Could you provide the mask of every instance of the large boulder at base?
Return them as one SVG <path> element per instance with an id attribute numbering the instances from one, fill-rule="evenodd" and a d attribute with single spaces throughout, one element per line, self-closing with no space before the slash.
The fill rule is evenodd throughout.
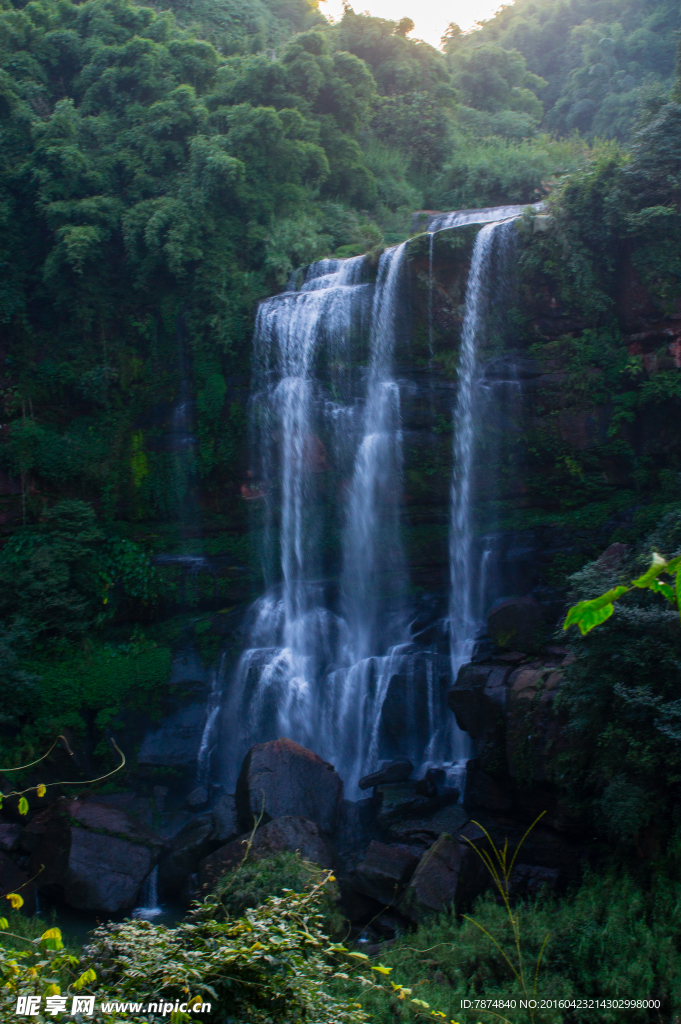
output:
<path id="1" fill-rule="evenodd" d="M 477 853 L 466 841 L 466 837 L 477 846 L 484 838 L 482 831 L 471 823 L 462 830 L 456 838 L 444 833 L 423 856 L 399 906 L 400 911 L 416 923 L 428 914 L 441 912 L 453 905 L 457 907 L 471 902 L 487 885 L 489 878 L 485 867 Z"/>
<path id="2" fill-rule="evenodd" d="M 378 785 L 403 781 L 408 779 L 412 772 L 414 767 L 411 761 L 405 757 L 400 757 L 390 761 L 381 763 L 376 771 L 365 776 L 359 780 L 358 786 L 362 790 L 374 787 Z"/>
<path id="3" fill-rule="evenodd" d="M 0 897 L 17 891 L 24 901 L 23 911 L 30 915 L 36 913 L 35 887 L 33 883 L 24 872 L 19 869 L 6 853 L 0 852 Z M 0 911 L 0 916 L 8 909 L 9 905 L 6 901 L 2 900 L 3 905 Z"/>
<path id="4" fill-rule="evenodd" d="M 487 633 L 497 646 L 508 650 L 534 653 L 541 649 L 546 640 L 547 629 L 541 605 L 531 596 L 506 600 L 497 605 L 488 615 L 487 624 Z"/>
<path id="5" fill-rule="evenodd" d="M 418 857 L 413 850 L 405 846 L 393 845 L 372 841 L 363 860 L 356 869 L 357 887 L 367 895 L 385 904 L 395 903 L 401 891 L 413 874 L 418 862 Z"/>
<path id="6" fill-rule="evenodd" d="M 168 855 L 162 859 L 159 865 L 159 885 L 163 895 L 176 895 L 180 893 L 189 875 L 196 872 L 199 862 L 215 849 L 216 844 L 212 841 L 213 825 L 213 818 L 211 814 L 204 814 L 191 821 L 181 829 L 173 841 Z"/>
<path id="7" fill-rule="evenodd" d="M 334 831 L 343 795 L 343 783 L 333 767 L 314 753 L 291 740 L 282 738 L 252 747 L 245 757 L 237 783 L 236 802 L 240 823 L 244 831 L 251 828 L 262 812 L 264 822 L 290 815 L 301 817 L 316 823 L 323 832 L 328 834 Z"/>
<path id="8" fill-rule="evenodd" d="M 78 909 L 116 913 L 130 908 L 134 903 L 143 882 L 157 860 L 163 843 L 160 837 L 119 809 L 92 801 L 62 799 L 51 809 L 38 816 L 33 825 L 30 841 L 32 848 L 30 873 L 34 874 L 44 865 L 40 875 L 40 885 L 57 889 L 67 904 Z"/>
<path id="9" fill-rule="evenodd" d="M 315 823 L 297 816 L 283 816 L 258 829 L 253 838 L 248 854 L 251 859 L 261 859 L 283 851 L 299 852 L 302 858 L 329 869 L 332 865 L 333 853 Z M 227 871 L 237 866 L 244 859 L 251 833 L 245 833 L 237 839 L 225 845 L 201 861 L 198 872 L 199 885 L 203 891 L 209 888 Z"/>

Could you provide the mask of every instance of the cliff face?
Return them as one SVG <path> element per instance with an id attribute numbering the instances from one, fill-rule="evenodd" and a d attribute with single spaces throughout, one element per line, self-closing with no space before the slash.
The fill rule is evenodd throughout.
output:
<path id="1" fill-rule="evenodd" d="M 537 250 L 556 231 L 551 218 L 541 216 L 519 220 L 515 252 L 504 276 L 500 267 L 481 363 L 480 402 L 485 403 L 480 425 L 475 483 L 477 529 L 480 536 L 493 535 L 500 554 L 497 597 L 560 589 L 568 575 L 616 541 L 633 541 L 641 537 L 679 495 L 678 468 L 681 457 L 681 421 L 676 413 L 681 382 L 681 303 L 665 307 L 643 284 L 636 268 L 637 247 L 630 242 L 621 249 L 610 308 L 595 316 L 585 293 L 583 307 L 564 300 L 560 278 L 538 265 Z M 428 235 L 415 236 L 409 247 L 411 331 L 399 354 L 405 436 L 405 528 L 414 588 L 437 589 L 447 586 L 447 541 L 452 460 L 452 415 L 456 392 L 456 372 L 471 247 L 477 228 L 450 229 L 435 236 L 431 250 Z"/>

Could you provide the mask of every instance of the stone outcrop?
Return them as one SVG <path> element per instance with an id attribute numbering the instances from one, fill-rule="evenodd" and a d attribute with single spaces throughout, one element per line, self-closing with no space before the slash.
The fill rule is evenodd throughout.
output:
<path id="1" fill-rule="evenodd" d="M 195 818 L 180 831 L 173 841 L 168 855 L 161 860 L 159 867 L 159 887 L 163 896 L 177 896 L 181 891 L 188 876 L 196 872 L 199 864 L 216 846 L 212 839 L 213 829 L 213 816 L 208 813 Z"/>
<path id="2" fill-rule="evenodd" d="M 389 905 L 396 902 L 401 891 L 413 874 L 418 862 L 420 852 L 406 846 L 371 841 L 365 857 L 356 869 L 357 887 L 360 891 L 382 903 Z"/>
<path id="3" fill-rule="evenodd" d="M 365 776 L 360 779 L 358 785 L 361 790 L 365 790 L 383 784 L 399 782 L 409 779 L 414 767 L 411 761 L 405 757 L 400 757 L 391 761 L 382 763 L 377 770 Z"/>
<path id="4" fill-rule="evenodd" d="M 288 739 L 279 739 L 252 747 L 245 757 L 237 783 L 236 803 L 239 820 L 244 831 L 251 828 L 262 812 L 264 822 L 291 815 L 314 821 L 322 832 L 329 834 L 334 831 L 338 818 L 340 804 L 343 798 L 343 783 L 333 767 L 311 751 Z"/>
<path id="5" fill-rule="evenodd" d="M 485 838 L 482 831 L 471 823 L 455 835 L 442 834 L 423 856 L 400 904 L 400 910 L 416 924 L 430 913 L 439 913 L 451 906 L 460 907 L 469 903 L 484 890 L 489 881 L 488 872 L 476 851 L 471 847 L 471 843 L 477 845 Z"/>
<path id="6" fill-rule="evenodd" d="M 41 813 L 24 831 L 21 843 L 31 851 L 30 875 L 40 872 L 40 887 L 49 886 L 69 905 L 77 909 L 116 913 L 133 907 L 144 879 L 157 861 L 163 842 L 158 836 L 122 811 L 97 802 L 62 799 L 55 806 Z"/>

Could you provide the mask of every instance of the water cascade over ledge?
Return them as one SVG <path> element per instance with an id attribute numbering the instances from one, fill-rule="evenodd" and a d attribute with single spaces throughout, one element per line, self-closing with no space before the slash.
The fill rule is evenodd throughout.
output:
<path id="1" fill-rule="evenodd" d="M 224 780 L 231 790 L 244 754 L 253 744 L 286 735 L 335 764 L 351 798 L 359 794 L 356 782 L 381 759 L 406 754 L 416 765 L 445 764 L 451 776 L 459 776 L 471 751 L 468 737 L 460 731 L 445 702 L 452 671 L 468 660 L 485 608 L 485 552 L 480 559 L 473 540 L 472 489 L 479 376 L 477 355 L 492 286 L 491 258 L 523 207 L 442 215 L 429 223 L 429 346 L 432 355 L 433 232 L 460 224 L 484 223 L 475 243 L 468 284 L 454 413 L 454 458 L 450 550 L 450 652 L 418 639 L 401 535 L 403 455 L 401 381 L 396 377 L 395 354 L 406 328 L 406 243 L 384 251 L 374 272 L 367 257 L 322 261 L 307 268 L 302 284 L 263 302 L 259 307 L 254 342 L 254 382 L 251 412 L 253 461 L 250 490 L 262 513 L 262 549 L 266 588 L 250 611 L 247 643 L 223 703 L 219 730 Z"/>

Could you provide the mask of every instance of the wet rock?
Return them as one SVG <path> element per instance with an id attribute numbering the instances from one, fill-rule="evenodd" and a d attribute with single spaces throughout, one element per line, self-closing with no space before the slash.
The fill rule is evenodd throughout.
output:
<path id="1" fill-rule="evenodd" d="M 487 633 L 498 647 L 509 650 L 533 653 L 540 650 L 546 639 L 547 630 L 541 605 L 533 598 L 528 596 L 504 601 L 491 611 L 487 620 Z"/>
<path id="2" fill-rule="evenodd" d="M 235 796 L 227 794 L 222 794 L 213 808 L 211 838 L 217 842 L 225 844 L 238 836 L 241 831 L 238 821 Z"/>
<path id="3" fill-rule="evenodd" d="M 0 851 L 7 853 L 17 849 L 19 845 L 19 839 L 21 831 L 21 825 L 13 823 L 0 823 Z"/>
<path id="4" fill-rule="evenodd" d="M 422 779 L 418 780 L 416 784 L 416 791 L 420 794 L 429 797 L 442 796 L 446 788 L 446 773 L 444 769 L 440 768 L 429 768 Z"/>
<path id="5" fill-rule="evenodd" d="M 18 891 L 24 901 L 23 912 L 30 915 L 36 912 L 35 891 L 35 886 L 26 874 L 21 870 L 17 866 L 6 853 L 0 851 L 0 896 Z M 3 913 L 9 905 L 2 899 L 3 907 Z"/>
<path id="6" fill-rule="evenodd" d="M 409 780 L 402 782 L 382 785 L 375 787 L 374 796 L 377 807 L 377 824 L 383 828 L 389 827 L 393 822 L 410 817 L 421 816 L 437 809 L 437 802 L 419 793 L 416 781 Z"/>
<path id="7" fill-rule="evenodd" d="M 208 802 L 208 792 L 205 786 L 199 786 L 190 792 L 190 793 L 186 798 L 186 805 L 192 809 L 197 809 L 205 806 Z"/>
<path id="8" fill-rule="evenodd" d="M 159 867 L 159 885 L 164 894 L 177 895 L 182 889 L 189 875 L 196 872 L 200 861 L 206 857 L 215 847 L 212 837 L 213 827 L 213 818 L 211 814 L 204 814 L 190 822 L 175 837 L 168 855 L 161 860 Z"/>
<path id="9" fill-rule="evenodd" d="M 95 802 L 62 799 L 51 809 L 38 817 L 22 840 L 32 847 L 30 873 L 35 874 L 44 865 L 39 884 L 58 890 L 66 903 L 75 908 L 115 913 L 130 908 L 134 903 L 144 879 L 150 872 L 163 845 L 161 838 L 119 809 Z"/>
<path id="10" fill-rule="evenodd" d="M 272 821 L 257 830 L 253 838 L 248 857 L 258 860 L 283 851 L 300 852 L 301 857 L 328 869 L 332 866 L 333 858 L 331 849 L 315 823 L 298 816 L 287 815 Z M 202 890 L 209 888 L 227 871 L 235 867 L 243 860 L 251 833 L 245 833 L 237 839 L 220 848 L 200 862 L 198 871 L 199 881 Z"/>
<path id="11" fill-rule="evenodd" d="M 262 811 L 264 822 L 291 815 L 315 822 L 324 833 L 332 833 L 336 825 L 340 803 L 343 797 L 343 783 L 333 767 L 317 755 L 289 739 L 280 739 L 252 747 L 245 757 L 237 783 L 236 804 L 240 822 L 244 830 L 251 828 Z"/>
<path id="12" fill-rule="evenodd" d="M 423 856 L 399 906 L 400 910 L 416 924 L 429 913 L 439 913 L 453 905 L 458 908 L 471 902 L 488 885 L 488 874 L 478 855 L 465 840 L 466 835 L 475 845 L 484 840 L 484 834 L 474 826 L 468 824 L 457 837 L 443 834 Z"/>
<path id="13" fill-rule="evenodd" d="M 448 693 L 448 705 L 455 715 L 458 725 L 476 740 L 481 758 L 491 756 L 504 746 L 504 720 L 507 698 L 507 683 L 512 670 L 510 665 L 468 664 L 460 669 L 456 681 Z"/>
<path id="14" fill-rule="evenodd" d="M 416 843 L 428 846 L 443 833 L 454 834 L 459 832 L 470 820 L 470 816 L 462 805 L 454 803 L 437 811 L 430 816 L 403 819 L 392 823 L 389 830 L 391 838 L 406 843 Z"/>
<path id="15" fill-rule="evenodd" d="M 406 846 L 393 845 L 372 841 L 369 846 L 366 856 L 358 866 L 356 871 L 358 886 L 365 894 L 385 904 L 395 903 L 401 890 L 411 877 L 418 863 L 418 856 Z"/>
<path id="16" fill-rule="evenodd" d="M 187 766 L 196 762 L 201 741 L 206 714 L 205 702 L 190 705 L 179 709 L 165 719 L 159 728 L 146 734 L 142 742 L 138 756 L 138 763 L 144 765 L 159 765 L 172 767 Z"/>
<path id="17" fill-rule="evenodd" d="M 387 762 L 383 762 L 376 771 L 367 775 L 360 779 L 358 784 L 360 789 L 365 790 L 383 784 L 400 782 L 408 779 L 412 772 L 414 767 L 411 761 L 405 757 L 399 757 Z"/>

